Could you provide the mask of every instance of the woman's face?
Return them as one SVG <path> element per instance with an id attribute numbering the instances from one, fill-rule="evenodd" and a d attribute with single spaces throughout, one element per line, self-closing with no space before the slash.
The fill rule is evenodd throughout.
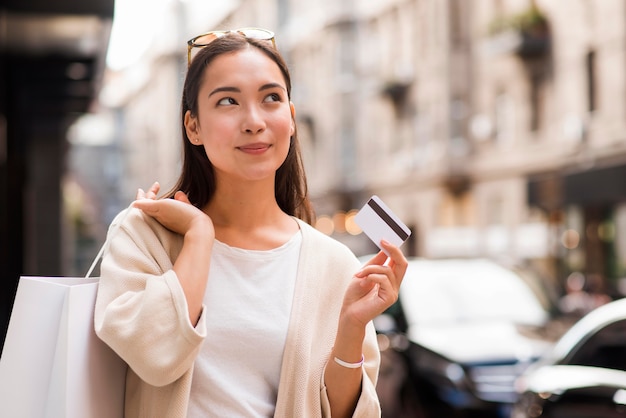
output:
<path id="1" fill-rule="evenodd" d="M 197 117 L 192 117 L 189 111 L 185 117 L 185 128 L 192 144 L 204 146 L 207 155 L 214 167 L 218 181 L 250 181 L 269 180 L 273 182 L 276 171 L 285 160 L 290 146 L 290 138 L 294 131 L 293 115 L 294 111 L 287 94 L 285 80 L 277 64 L 261 51 L 253 47 L 222 55 L 214 59 L 206 69 L 199 92 Z"/>

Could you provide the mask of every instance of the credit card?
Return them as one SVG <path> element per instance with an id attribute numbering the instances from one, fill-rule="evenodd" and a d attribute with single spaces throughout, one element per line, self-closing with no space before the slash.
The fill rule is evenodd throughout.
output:
<path id="1" fill-rule="evenodd" d="M 385 249 L 383 249 L 380 243 L 383 239 L 399 247 L 411 234 L 410 230 L 382 201 L 378 196 L 373 195 L 355 216 L 354 221 L 363 231 L 385 254 L 389 255 Z"/>

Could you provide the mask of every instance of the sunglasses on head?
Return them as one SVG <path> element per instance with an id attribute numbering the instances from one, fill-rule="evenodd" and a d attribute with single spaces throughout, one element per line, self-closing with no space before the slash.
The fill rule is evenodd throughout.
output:
<path id="1" fill-rule="evenodd" d="M 273 32 L 266 29 L 258 28 L 241 28 L 241 29 L 218 31 L 211 31 L 197 36 L 191 39 L 187 42 L 188 48 L 188 66 L 190 65 L 192 57 L 191 51 L 195 48 L 202 48 L 208 45 L 215 40 L 231 33 L 235 33 L 250 39 L 264 40 L 271 41 L 274 48 L 276 48 L 275 40 L 275 36 Z"/>

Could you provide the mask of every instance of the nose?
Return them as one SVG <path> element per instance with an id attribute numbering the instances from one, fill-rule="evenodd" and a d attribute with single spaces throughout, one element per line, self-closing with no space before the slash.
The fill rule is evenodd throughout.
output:
<path id="1" fill-rule="evenodd" d="M 247 133 L 252 134 L 256 134 L 262 132 L 265 128 L 266 124 L 262 114 L 262 111 L 255 106 L 248 106 L 244 114 L 242 124 L 242 130 Z"/>

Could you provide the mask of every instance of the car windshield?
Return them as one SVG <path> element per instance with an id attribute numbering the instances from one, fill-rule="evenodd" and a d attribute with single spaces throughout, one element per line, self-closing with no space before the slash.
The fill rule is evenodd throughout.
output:
<path id="1" fill-rule="evenodd" d="M 421 326 L 451 324 L 467 322 L 498 320 L 533 325 L 541 325 L 547 318 L 547 314 L 533 292 L 517 274 L 487 260 L 414 260 L 410 263 L 401 288 L 400 300 L 409 324 Z"/>

